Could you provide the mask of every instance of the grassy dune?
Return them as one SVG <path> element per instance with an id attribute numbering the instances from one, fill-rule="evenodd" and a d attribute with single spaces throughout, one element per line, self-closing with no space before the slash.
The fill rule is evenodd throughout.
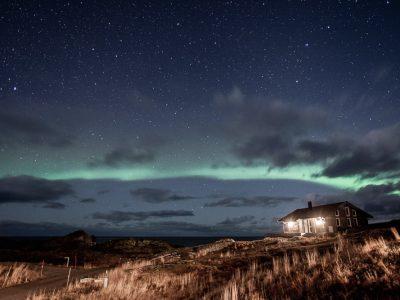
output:
<path id="1" fill-rule="evenodd" d="M 30 300 L 49 299 L 276 299 L 289 298 L 293 299 L 330 297 L 337 298 L 395 298 L 400 294 L 400 242 L 392 238 L 374 237 L 347 238 L 340 236 L 328 238 L 271 238 L 250 242 L 236 242 L 232 240 L 226 240 L 196 248 L 188 248 L 158 256 L 152 259 L 127 263 L 110 271 L 108 288 L 101 285 L 73 283 L 68 288 L 52 294 L 40 293 L 32 296 Z"/>

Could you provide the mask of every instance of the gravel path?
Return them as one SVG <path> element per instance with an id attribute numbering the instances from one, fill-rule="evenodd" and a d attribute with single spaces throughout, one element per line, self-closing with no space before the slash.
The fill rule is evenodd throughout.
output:
<path id="1" fill-rule="evenodd" d="M 51 291 L 60 289 L 66 286 L 68 273 L 69 268 L 63 267 L 49 266 L 45 266 L 43 273 L 44 278 L 23 284 L 18 285 L 0 289 L 0 300 L 24 300 L 30 295 L 37 291 L 42 290 Z M 94 277 L 104 272 L 108 268 L 97 268 L 93 269 L 71 269 L 70 282 L 87 277 Z"/>

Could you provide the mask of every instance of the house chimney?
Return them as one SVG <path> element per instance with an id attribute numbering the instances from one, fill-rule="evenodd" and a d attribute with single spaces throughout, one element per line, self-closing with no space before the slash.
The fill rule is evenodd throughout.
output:
<path id="1" fill-rule="evenodd" d="M 308 209 L 312 209 L 312 201 L 308 201 Z"/>

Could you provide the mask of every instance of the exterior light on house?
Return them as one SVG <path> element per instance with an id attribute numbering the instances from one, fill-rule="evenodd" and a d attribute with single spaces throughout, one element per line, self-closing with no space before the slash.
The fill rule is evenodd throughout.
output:
<path id="1" fill-rule="evenodd" d="M 317 217 L 319 218 L 316 218 L 316 224 L 317 226 L 321 226 L 325 224 L 325 218 L 321 217 Z"/>
<path id="2" fill-rule="evenodd" d="M 287 223 L 288 227 L 289 228 L 293 228 L 295 226 L 295 222 L 291 221 L 290 221 Z"/>

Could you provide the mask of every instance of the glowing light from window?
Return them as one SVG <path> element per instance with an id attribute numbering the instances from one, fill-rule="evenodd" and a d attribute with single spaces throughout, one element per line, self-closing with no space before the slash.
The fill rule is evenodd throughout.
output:
<path id="1" fill-rule="evenodd" d="M 325 219 L 321 217 L 317 217 L 319 218 L 316 218 L 316 224 L 317 226 L 321 226 L 325 224 Z"/>
<path id="2" fill-rule="evenodd" d="M 291 221 L 290 221 L 287 223 L 288 227 L 289 228 L 293 228 L 295 226 L 295 222 Z"/>

